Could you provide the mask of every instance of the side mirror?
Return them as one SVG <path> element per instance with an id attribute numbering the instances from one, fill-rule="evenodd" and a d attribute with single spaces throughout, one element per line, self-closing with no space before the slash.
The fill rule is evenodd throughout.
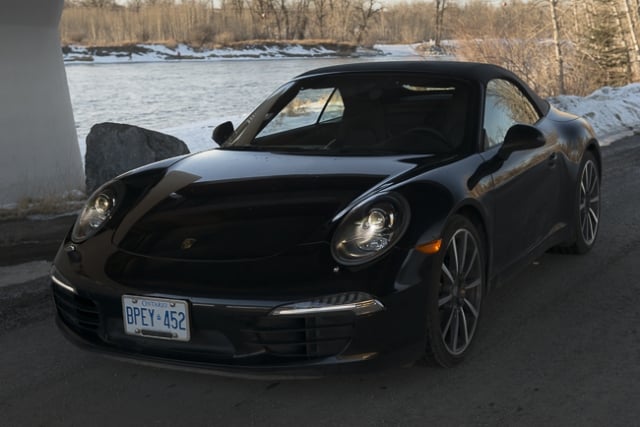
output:
<path id="1" fill-rule="evenodd" d="M 498 152 L 498 156 L 503 160 L 508 158 L 510 154 L 516 151 L 526 150 L 541 147 L 546 143 L 545 137 L 540 130 L 533 126 L 522 124 L 514 124 L 507 132 L 502 145 Z"/>
<path id="2" fill-rule="evenodd" d="M 222 144 L 227 141 L 228 138 L 232 135 L 234 131 L 234 127 L 232 122 L 228 121 L 218 125 L 213 131 L 212 135 L 212 139 L 218 144 Z"/>

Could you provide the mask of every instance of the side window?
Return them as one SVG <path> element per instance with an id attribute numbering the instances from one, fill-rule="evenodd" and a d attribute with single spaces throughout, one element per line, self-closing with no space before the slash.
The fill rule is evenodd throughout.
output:
<path id="1" fill-rule="evenodd" d="M 517 123 L 528 124 L 533 124 L 539 120 L 540 116 L 527 97 L 522 93 L 520 89 L 513 84 L 505 80 L 499 79 L 494 79 L 488 83 L 485 98 L 484 127 L 486 134 L 485 149 L 493 147 L 502 143 L 508 129 L 513 125 Z"/>
<path id="2" fill-rule="evenodd" d="M 262 130 L 257 136 L 258 137 L 274 134 L 312 125 L 320 122 L 324 122 L 341 118 L 344 110 L 344 106 L 339 89 L 329 88 L 321 88 L 319 89 L 303 89 L 281 110 L 277 114 Z"/>

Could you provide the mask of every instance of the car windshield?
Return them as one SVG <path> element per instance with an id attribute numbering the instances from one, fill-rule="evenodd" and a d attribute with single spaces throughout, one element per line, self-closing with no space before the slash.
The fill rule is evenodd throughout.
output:
<path id="1" fill-rule="evenodd" d="M 467 150 L 473 124 L 469 119 L 471 98 L 469 86 L 464 82 L 443 78 L 418 76 L 414 74 L 398 75 L 381 74 L 361 75 L 346 75 L 314 77 L 294 81 L 282 87 L 258 107 L 235 131 L 221 148 L 226 149 L 286 152 L 302 151 L 312 153 L 339 155 L 451 154 Z"/>

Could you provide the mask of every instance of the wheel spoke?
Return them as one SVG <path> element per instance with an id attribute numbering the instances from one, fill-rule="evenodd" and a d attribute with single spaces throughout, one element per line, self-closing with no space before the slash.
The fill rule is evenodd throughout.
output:
<path id="1" fill-rule="evenodd" d="M 589 208 L 588 212 L 594 223 L 597 225 L 599 221 L 598 218 L 597 214 L 595 212 L 592 208 Z"/>
<path id="2" fill-rule="evenodd" d="M 464 238 L 463 239 L 463 244 L 462 251 L 461 255 L 462 255 L 460 262 L 459 268 L 458 272 L 464 273 L 465 269 L 466 256 L 468 243 L 468 232 L 464 231 L 463 234 Z"/>
<path id="3" fill-rule="evenodd" d="M 455 265 L 455 272 L 454 270 L 455 275 L 458 275 L 460 268 L 458 254 L 456 241 L 455 234 L 452 240 L 452 244 L 453 248 L 452 247 L 454 257 Z"/>
<path id="4" fill-rule="evenodd" d="M 459 310 L 454 310 L 455 316 L 455 320 L 453 332 L 453 338 L 452 349 L 455 354 L 457 348 L 459 331 L 460 321 L 460 317 L 458 311 Z"/>
<path id="5" fill-rule="evenodd" d="M 461 307 L 460 310 L 460 314 L 462 318 L 462 320 L 464 335 L 465 339 L 464 343 L 465 347 L 469 342 L 469 332 L 467 323 L 467 319 L 463 309 Z"/>
<path id="6" fill-rule="evenodd" d="M 478 287 L 481 283 L 481 279 L 478 278 L 468 285 L 466 286 L 464 286 L 464 290 L 467 291 L 474 288 Z"/>
<path id="7" fill-rule="evenodd" d="M 452 310 L 450 314 L 449 318 L 446 324 L 444 330 L 443 328 L 442 334 L 443 340 L 445 340 L 446 342 L 446 337 L 451 326 L 454 315 L 455 310 Z"/>
<path id="8" fill-rule="evenodd" d="M 444 297 L 439 299 L 438 303 L 438 307 L 440 307 L 446 304 L 452 300 L 452 295 L 448 295 Z"/>
<path id="9" fill-rule="evenodd" d="M 464 300 L 464 302 L 469 309 L 477 320 L 478 317 L 478 311 L 473 305 L 466 297 Z"/>
<path id="10" fill-rule="evenodd" d="M 585 214 L 581 215 L 581 219 L 583 236 L 587 237 L 586 236 L 587 232 L 588 234 L 589 222 L 588 216 L 585 212 Z"/>
<path id="11" fill-rule="evenodd" d="M 452 285 L 455 281 L 452 275 L 447 266 L 446 266 L 444 262 L 442 265 L 442 271 L 450 282 L 451 282 Z"/>
<path id="12" fill-rule="evenodd" d="M 590 183 L 589 188 L 589 193 L 593 193 L 597 186 L 598 181 L 595 168 L 590 163 L 589 173 L 590 177 L 589 178 Z"/>
<path id="13" fill-rule="evenodd" d="M 474 251 L 472 255 L 471 260 L 469 264 L 469 266 L 464 274 L 463 279 L 466 279 L 471 271 L 471 270 L 473 267 L 476 260 L 477 254 L 478 256 L 478 251 L 477 247 L 474 246 Z"/>

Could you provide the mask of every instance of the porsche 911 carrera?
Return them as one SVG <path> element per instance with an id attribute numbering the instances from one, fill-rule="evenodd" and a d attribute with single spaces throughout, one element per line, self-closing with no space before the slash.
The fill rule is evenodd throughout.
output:
<path id="1" fill-rule="evenodd" d="M 169 159 L 135 169 L 109 181 L 90 196 L 55 258 L 51 279 L 59 327 L 73 343 L 116 357 L 237 375 L 271 374 L 301 376 L 405 364 L 424 358 L 452 368 L 470 354 L 479 331 L 485 300 L 491 291 L 550 249 L 584 255 L 595 245 L 600 219 L 601 156 L 598 142 L 587 120 L 552 108 L 513 73 L 490 64 L 424 61 L 364 63 L 327 67 L 306 72 L 276 90 L 237 127 L 226 121 L 212 132 L 219 148 Z"/>

